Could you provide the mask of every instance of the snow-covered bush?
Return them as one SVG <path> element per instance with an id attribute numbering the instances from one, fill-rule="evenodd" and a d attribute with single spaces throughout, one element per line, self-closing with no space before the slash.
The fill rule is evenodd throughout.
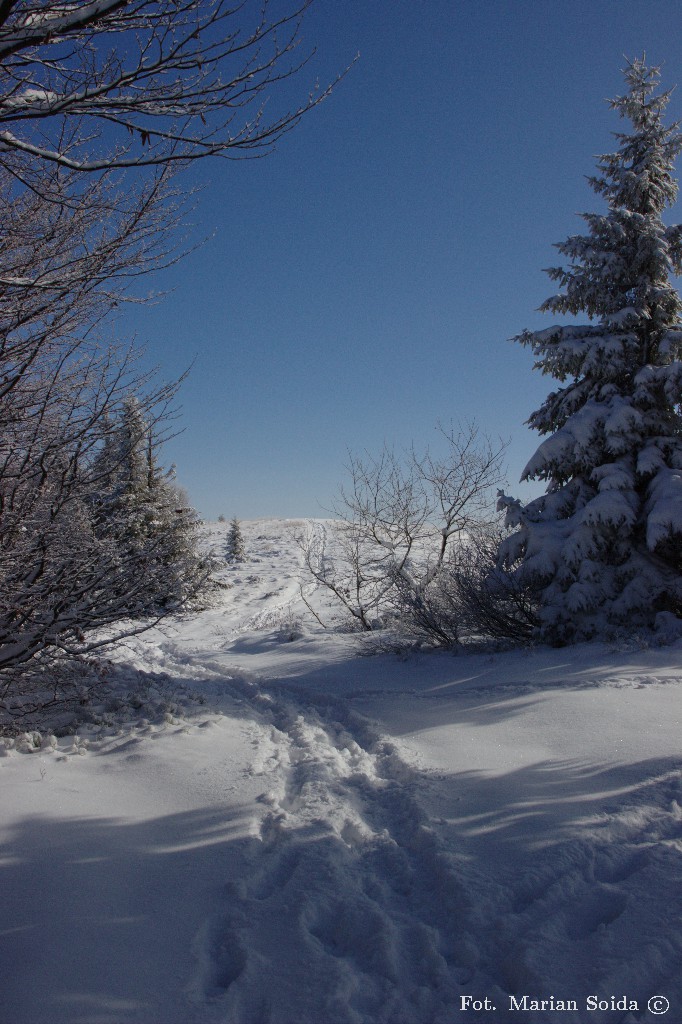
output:
<path id="1" fill-rule="evenodd" d="M 655 95 L 660 72 L 637 59 L 626 68 L 627 93 L 612 102 L 612 107 L 632 124 L 632 132 L 618 134 L 619 149 L 601 158 L 591 186 L 607 203 L 606 213 L 583 215 L 589 231 L 556 246 L 569 263 L 547 271 L 562 289 L 540 307 L 550 313 L 587 314 L 589 324 L 551 327 L 543 331 L 522 333 L 516 340 L 534 350 L 537 366 L 563 383 L 530 418 L 530 424 L 546 437 L 522 476 L 548 482 L 545 495 L 525 505 L 503 494 L 500 503 L 514 532 L 501 544 L 501 562 L 512 569 L 522 586 L 538 588 L 541 638 L 558 643 L 605 635 L 623 628 L 652 628 L 660 612 L 682 618 L 682 304 L 670 276 L 682 273 L 682 226 L 665 227 L 661 215 L 678 195 L 672 165 L 682 146 L 681 132 L 662 123 L 669 94 Z"/>
<path id="2" fill-rule="evenodd" d="M 9 712 L 8 697 L 26 695 L 31 706 L 41 692 L 50 706 L 54 706 L 57 692 L 65 696 L 64 673 L 56 673 L 56 663 L 67 661 L 77 676 L 74 660 L 102 645 L 101 627 L 113 627 L 108 639 L 139 630 L 129 619 L 165 614 L 202 590 L 210 569 L 196 551 L 194 515 L 186 509 L 178 509 L 173 483 L 157 470 L 148 420 L 142 414 L 151 407 L 110 390 L 105 405 L 85 413 L 67 390 L 68 378 L 56 385 L 34 418 L 13 416 L 9 401 L 0 407 L 0 420 L 9 443 L 0 462 L 0 708 Z M 144 457 L 137 476 L 131 472 L 132 462 L 121 439 L 132 408 L 144 429 Z M 13 390 L 12 402 L 51 391 L 48 385 L 24 378 Z M 84 386 L 98 384 L 92 364 L 85 368 Z M 22 713 L 23 701 L 11 702 L 12 714 Z M 71 422 L 60 413 L 69 408 L 75 410 Z"/>
<path id="3" fill-rule="evenodd" d="M 301 615 L 296 613 L 290 605 L 280 613 L 276 634 L 279 641 L 283 643 L 290 643 L 300 639 L 305 635 L 303 625 L 303 620 Z"/>
<path id="4" fill-rule="evenodd" d="M 505 642 L 526 643 L 530 641 L 539 623 L 537 593 L 514 573 L 499 563 L 498 552 L 504 531 L 497 524 L 472 531 L 458 548 L 441 585 L 459 607 L 463 631 L 467 636 Z"/>

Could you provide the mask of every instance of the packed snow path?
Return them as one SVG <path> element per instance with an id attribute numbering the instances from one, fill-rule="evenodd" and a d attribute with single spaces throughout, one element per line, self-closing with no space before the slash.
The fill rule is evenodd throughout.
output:
<path id="1" fill-rule="evenodd" d="M 678 883 L 682 828 L 679 736 L 680 646 L 628 653 L 599 647 L 464 657 L 358 658 L 352 639 L 299 624 L 297 553 L 285 523 L 261 522 L 245 526 L 249 563 L 225 569 L 232 586 L 220 606 L 179 622 L 173 635 L 149 634 L 119 654 L 121 680 L 144 682 L 143 702 L 133 716 L 103 712 L 99 724 L 24 755 L 14 746 L 0 763 L 3 899 L 1 1021 L 88 1024 L 227 1022 L 234 1024 L 432 1024 L 456 1021 L 649 1022 L 662 1019 L 646 1007 L 652 995 L 671 1000 L 670 1020 L 681 1019 L 682 902 Z M 554 1010 L 511 1009 L 524 998 L 554 1000 Z M 228 526 L 216 527 L 211 537 L 218 553 Z M 589 1010 L 591 995 L 610 1002 L 608 1010 Z M 577 1010 L 564 1011 L 558 1001 L 576 1001 Z M 475 1009 L 487 997 L 495 1012 Z"/>

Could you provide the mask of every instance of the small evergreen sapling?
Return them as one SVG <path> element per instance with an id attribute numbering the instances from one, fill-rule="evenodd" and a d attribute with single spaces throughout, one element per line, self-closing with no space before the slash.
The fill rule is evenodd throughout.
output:
<path id="1" fill-rule="evenodd" d="M 231 521 L 228 535 L 227 546 L 227 557 L 230 562 L 246 562 L 246 553 L 240 523 L 235 516 Z"/>
<path id="2" fill-rule="evenodd" d="M 618 152 L 601 157 L 591 186 L 607 203 L 606 213 L 583 215 L 589 231 L 556 246 L 568 263 L 546 271 L 562 290 L 540 308 L 551 313 L 588 315 L 589 323 L 522 333 L 516 340 L 533 350 L 538 368 L 562 382 L 528 422 L 546 438 L 526 468 L 522 477 L 547 481 L 546 494 L 526 505 L 503 495 L 499 501 L 514 532 L 501 544 L 500 559 L 523 579 L 539 588 L 542 639 L 557 643 L 586 639 L 631 627 L 654 627 L 658 613 L 666 623 L 682 617 L 682 304 L 670 276 L 682 272 L 682 226 L 665 227 L 661 215 L 678 195 L 672 165 L 682 146 L 677 124 L 666 128 L 662 119 L 670 94 L 655 95 L 660 72 L 637 59 L 626 68 L 627 92 L 610 105 L 633 124 L 631 134 L 618 133 Z"/>

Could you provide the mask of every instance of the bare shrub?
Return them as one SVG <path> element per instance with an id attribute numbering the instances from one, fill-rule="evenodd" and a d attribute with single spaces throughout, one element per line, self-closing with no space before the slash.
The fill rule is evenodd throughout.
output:
<path id="1" fill-rule="evenodd" d="M 298 538 L 306 568 L 320 587 L 325 588 L 362 632 L 384 631 L 392 649 L 405 643 L 454 649 L 473 635 L 512 640 L 527 639 L 535 623 L 532 596 L 518 589 L 510 576 L 496 565 L 497 515 L 494 509 L 495 491 L 501 477 L 504 444 L 495 445 L 472 424 L 460 432 L 440 429 L 445 451 L 439 458 L 429 451 L 419 455 L 414 448 L 400 456 L 386 446 L 378 456 L 349 457 L 349 479 L 335 508 L 338 519 L 326 525 L 316 524 Z"/>
<path id="2" fill-rule="evenodd" d="M 444 586 L 453 591 L 462 610 L 466 630 L 471 635 L 494 640 L 527 643 L 533 638 L 539 625 L 537 588 L 523 582 L 499 561 L 499 548 L 505 532 L 501 527 L 474 531 L 460 549 L 450 572 L 450 581 L 444 580 Z"/>

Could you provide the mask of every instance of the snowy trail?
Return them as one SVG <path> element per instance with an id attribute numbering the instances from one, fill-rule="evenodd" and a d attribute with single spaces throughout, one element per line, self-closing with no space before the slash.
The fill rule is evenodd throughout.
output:
<path id="1" fill-rule="evenodd" d="M 275 785 L 259 798 L 268 809 L 260 828 L 261 846 L 246 875 L 229 888 L 224 905 L 207 928 L 204 995 L 219 1003 L 216 1019 L 261 1022 L 434 1021 L 450 1021 L 457 991 L 458 961 L 467 955 L 459 951 L 464 895 L 455 873 L 414 799 L 414 777 L 389 744 L 377 737 L 357 715 L 323 716 L 315 705 L 269 693 L 263 683 L 231 680 L 252 701 L 259 717 L 270 724 L 270 762 Z M 286 948 L 293 948 L 295 957 L 254 1004 L 254 993 L 262 990 L 262 965 L 280 960 Z M 310 986 L 310 976 L 325 977 L 323 1000 L 318 986 Z"/>
<path id="2" fill-rule="evenodd" d="M 33 754 L 0 758 L 0 870 L 5 896 L 0 941 L 0 1021 L 15 1024 L 431 1024 L 493 1020 L 498 1024 L 654 1024 L 646 1003 L 654 993 L 666 995 L 682 1020 L 682 895 L 678 886 L 682 833 L 679 687 L 682 648 L 627 654 L 596 648 L 470 657 L 359 658 L 350 639 L 300 625 L 299 557 L 285 523 L 248 524 L 249 563 L 225 570 L 232 587 L 217 606 L 133 641 L 120 654 L 121 670 L 149 681 L 143 704 L 123 729 L 102 725 Z M 574 999 L 579 1009 L 510 1010 L 510 997 Z M 588 995 L 636 1000 L 638 1010 L 588 1011 Z M 461 1008 L 466 995 L 495 1004 L 495 1013 Z"/>

